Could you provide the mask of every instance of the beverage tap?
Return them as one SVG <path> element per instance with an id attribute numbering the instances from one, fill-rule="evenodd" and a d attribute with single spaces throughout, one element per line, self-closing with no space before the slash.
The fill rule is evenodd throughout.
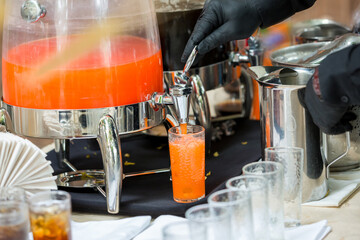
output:
<path id="1" fill-rule="evenodd" d="M 195 59 L 198 52 L 197 46 L 196 45 L 187 60 L 182 72 L 177 72 L 174 78 L 175 82 L 174 86 L 170 87 L 170 94 L 172 97 L 176 113 L 179 119 L 179 124 L 184 124 L 189 122 L 189 113 L 190 103 L 189 98 L 192 92 L 192 78 L 188 76 L 188 72 L 192 65 Z"/>
<path id="2" fill-rule="evenodd" d="M 245 49 L 247 54 L 243 55 L 240 53 L 236 52 L 232 52 L 230 56 L 231 62 L 236 65 L 242 63 L 250 63 L 251 66 L 259 66 L 263 65 L 263 61 L 264 55 L 265 50 L 259 36 L 256 37 L 252 36 L 248 39 L 248 47 Z"/>
<path id="3" fill-rule="evenodd" d="M 198 52 L 197 46 L 195 46 L 186 63 L 182 72 L 175 73 L 174 80 L 174 85 L 169 88 L 169 94 L 163 94 L 155 93 L 152 98 L 153 106 L 160 105 L 162 106 L 167 105 L 173 105 L 175 112 L 176 117 L 177 115 L 177 120 L 179 124 L 185 124 L 189 122 L 190 95 L 191 95 L 193 89 L 192 84 L 192 77 L 189 77 L 188 72 L 192 65 L 195 59 Z"/>

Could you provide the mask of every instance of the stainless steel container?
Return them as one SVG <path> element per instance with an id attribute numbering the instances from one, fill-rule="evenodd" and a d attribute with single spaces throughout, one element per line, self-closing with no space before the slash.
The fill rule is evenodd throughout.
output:
<path id="1" fill-rule="evenodd" d="M 318 200 L 324 197 L 327 193 L 326 171 L 325 164 L 322 158 L 320 148 L 320 131 L 313 122 L 310 116 L 301 105 L 298 98 L 298 90 L 303 89 L 313 73 L 313 69 L 299 68 L 265 67 L 250 67 L 250 74 L 256 79 L 260 86 L 260 121 L 262 132 L 262 149 L 269 147 L 299 147 L 304 149 L 303 195 L 303 202 Z"/>
<path id="2" fill-rule="evenodd" d="M 334 135 L 321 134 L 321 146 L 324 158 L 331 171 L 342 171 L 358 167 L 360 164 L 359 138 L 360 134 L 360 113 L 359 106 L 353 106 L 352 111 L 358 116 L 356 120 L 351 122 L 354 128 L 349 134 L 350 142 L 349 147 L 346 134 Z M 270 58 L 274 66 L 295 67 L 300 67 L 313 68 L 317 67 L 319 63 L 326 55 L 322 54 L 326 51 L 319 51 L 319 49 L 334 48 L 337 46 L 345 47 L 357 42 L 360 38 L 354 34 L 346 34 L 343 39 L 339 38 L 335 41 L 329 42 L 307 43 L 288 47 L 272 52 Z M 318 53 L 319 59 L 314 58 L 314 62 L 309 61 L 300 63 L 300 61 L 308 58 L 308 56 L 313 56 Z M 328 54 L 332 52 L 334 51 L 328 51 Z"/>
<path id="3" fill-rule="evenodd" d="M 331 41 L 338 37 L 347 33 L 351 32 L 351 30 L 345 26 L 337 22 L 327 19 L 313 19 L 297 23 L 293 27 L 293 43 L 298 44 L 316 42 L 320 42 Z"/>

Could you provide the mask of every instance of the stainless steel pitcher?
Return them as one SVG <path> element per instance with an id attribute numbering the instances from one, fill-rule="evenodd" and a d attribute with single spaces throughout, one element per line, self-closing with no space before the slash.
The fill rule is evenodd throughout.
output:
<path id="1" fill-rule="evenodd" d="M 299 68 L 269 67 L 258 66 L 256 67 L 250 67 L 249 71 L 252 77 L 257 80 L 260 86 L 260 122 L 262 130 L 262 147 L 263 151 L 267 147 L 300 147 L 304 149 L 304 162 L 303 185 L 303 202 L 318 200 L 322 198 L 326 195 L 328 190 L 326 178 L 326 167 L 321 155 L 320 144 L 320 129 L 314 124 L 310 115 L 301 105 L 298 98 L 298 91 L 306 86 L 306 84 L 313 74 L 313 69 Z"/>

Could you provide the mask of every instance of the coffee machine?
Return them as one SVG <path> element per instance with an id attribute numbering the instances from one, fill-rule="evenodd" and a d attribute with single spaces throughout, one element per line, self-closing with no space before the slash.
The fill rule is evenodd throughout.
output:
<path id="1" fill-rule="evenodd" d="M 6 130 L 22 136 L 54 139 L 60 163 L 68 162 L 69 139 L 97 139 L 101 150 L 105 176 L 107 211 L 114 214 L 119 212 L 122 183 L 124 176 L 119 135 L 129 134 L 145 130 L 164 123 L 169 127 L 187 121 L 188 98 L 193 86 L 182 82 L 191 80 L 183 73 L 178 75 L 180 84 L 174 83 L 169 92 L 164 94 L 163 77 L 163 70 L 157 21 L 152 0 L 71 0 L 65 1 L 55 0 L 7 0 L 5 9 L 2 63 L 2 78 L 3 94 L 0 111 L 0 123 Z"/>

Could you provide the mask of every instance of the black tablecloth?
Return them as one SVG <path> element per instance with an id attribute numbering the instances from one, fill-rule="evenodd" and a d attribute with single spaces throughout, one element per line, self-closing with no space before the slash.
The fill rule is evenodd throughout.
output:
<path id="1" fill-rule="evenodd" d="M 215 191 L 224 188 L 225 181 L 234 176 L 241 174 L 241 169 L 246 164 L 258 160 L 261 154 L 260 131 L 259 122 L 242 119 L 237 122 L 236 132 L 234 136 L 223 137 L 221 141 L 213 142 L 211 148 L 211 152 L 206 158 L 206 171 L 207 175 L 206 184 L 206 196 Z M 176 203 L 172 198 L 172 188 L 169 173 L 162 173 L 143 176 L 131 177 L 125 178 L 123 182 L 123 189 L 120 206 L 120 214 L 125 215 L 150 215 L 154 217 L 164 214 L 169 214 L 183 216 L 186 210 L 190 207 L 197 204 L 204 203 L 208 200 L 205 198 L 195 203 L 184 204 Z M 122 152 L 125 173 L 169 167 L 170 162 L 167 142 L 167 138 L 144 135 L 139 135 L 131 137 L 126 137 L 121 139 Z M 101 153 L 97 144 L 96 140 L 72 140 L 70 146 L 70 161 L 74 164 L 77 169 L 102 169 L 102 164 Z M 105 198 L 99 193 L 92 190 L 82 190 L 64 189 L 71 193 L 73 210 L 82 212 L 99 213 L 107 213 Z M 56 174 L 67 171 L 58 167 L 55 151 L 50 151 L 47 157 L 51 162 Z"/>

